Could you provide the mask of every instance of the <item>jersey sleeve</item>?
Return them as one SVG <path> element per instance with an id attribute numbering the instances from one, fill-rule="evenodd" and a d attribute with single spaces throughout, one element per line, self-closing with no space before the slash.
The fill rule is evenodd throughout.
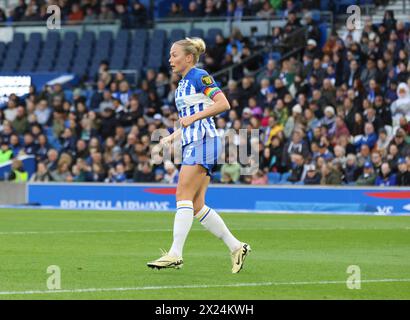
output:
<path id="1" fill-rule="evenodd" d="M 200 92 L 201 92 L 211 99 L 213 99 L 217 94 L 222 92 L 221 90 L 216 83 L 212 76 L 211 76 L 205 71 L 201 71 L 203 72 L 199 72 L 196 78 L 196 89 Z"/>

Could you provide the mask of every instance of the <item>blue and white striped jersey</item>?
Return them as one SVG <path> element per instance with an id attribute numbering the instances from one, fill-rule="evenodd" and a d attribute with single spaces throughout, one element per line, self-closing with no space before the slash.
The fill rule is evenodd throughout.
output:
<path id="1" fill-rule="evenodd" d="M 179 85 L 175 92 L 175 102 L 180 118 L 192 115 L 207 108 L 213 104 L 212 98 L 221 91 L 216 84 L 214 80 L 205 70 L 194 67 L 188 72 L 184 78 L 179 81 Z M 210 137 L 218 136 L 214 121 L 212 117 L 194 122 L 191 126 L 182 129 L 182 146 L 186 145 L 194 141 L 202 140 L 206 133 Z"/>

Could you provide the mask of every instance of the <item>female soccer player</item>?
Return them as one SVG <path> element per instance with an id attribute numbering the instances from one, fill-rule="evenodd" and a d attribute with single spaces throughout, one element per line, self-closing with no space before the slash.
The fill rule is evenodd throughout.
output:
<path id="1" fill-rule="evenodd" d="M 240 241 L 234 237 L 216 211 L 205 205 L 205 195 L 210 179 L 210 174 L 217 161 L 221 148 L 221 142 L 212 117 L 230 109 L 229 103 L 225 96 L 216 84 L 213 78 L 204 70 L 195 67 L 200 55 L 204 53 L 206 48 L 203 40 L 199 38 L 188 38 L 175 42 L 170 49 L 170 57 L 169 62 L 173 72 L 182 76 L 175 94 L 175 102 L 179 114 L 181 127 L 172 134 L 162 139 L 160 144 L 164 146 L 169 144 L 176 139 L 182 138 L 182 163 L 176 192 L 177 210 L 174 221 L 173 242 L 169 252 L 165 252 L 163 256 L 156 260 L 147 264 L 150 268 L 181 268 L 183 264 L 183 249 L 185 241 L 190 230 L 195 216 L 205 228 L 217 237 L 223 240 L 231 252 L 232 266 L 232 273 L 237 273 L 242 269 L 244 261 L 251 249 L 249 245 Z"/>

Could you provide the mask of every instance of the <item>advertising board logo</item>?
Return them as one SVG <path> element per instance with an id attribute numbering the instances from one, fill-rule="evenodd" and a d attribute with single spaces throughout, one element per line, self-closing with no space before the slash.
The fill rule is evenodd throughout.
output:
<path id="1" fill-rule="evenodd" d="M 379 215 L 388 215 L 392 214 L 392 212 L 394 208 L 391 206 L 377 206 L 377 212 L 374 214 Z"/>
<path id="2" fill-rule="evenodd" d="M 409 211 L 410 211 L 410 204 L 406 204 L 408 205 L 404 205 L 403 208 L 404 210 Z"/>

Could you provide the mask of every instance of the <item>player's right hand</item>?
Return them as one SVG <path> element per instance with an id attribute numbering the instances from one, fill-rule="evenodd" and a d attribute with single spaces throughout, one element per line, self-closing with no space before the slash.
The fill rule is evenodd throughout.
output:
<path id="1" fill-rule="evenodd" d="M 172 142 L 172 140 L 171 136 L 166 136 L 168 137 L 165 137 L 160 140 L 160 144 L 165 147 L 165 146 L 169 146 Z"/>

